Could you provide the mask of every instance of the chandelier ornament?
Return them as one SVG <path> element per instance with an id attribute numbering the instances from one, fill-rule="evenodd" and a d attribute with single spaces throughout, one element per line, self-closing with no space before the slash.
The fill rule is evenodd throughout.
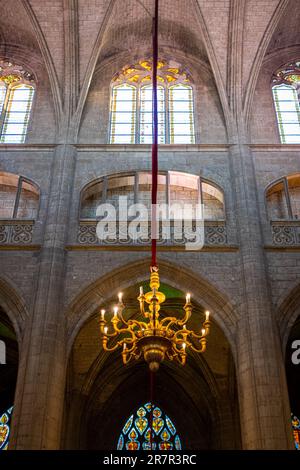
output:
<path id="1" fill-rule="evenodd" d="M 127 365 L 132 359 L 139 360 L 142 356 L 152 372 L 156 372 L 165 358 L 171 361 L 176 361 L 182 365 L 186 363 L 187 352 L 188 348 L 197 353 L 203 353 L 206 348 L 207 339 L 210 329 L 209 311 L 206 311 L 200 335 L 187 328 L 187 323 L 192 314 L 192 307 L 190 294 L 186 294 L 186 302 L 183 308 L 184 314 L 182 318 L 171 316 L 162 317 L 160 313 L 161 305 L 166 299 L 164 294 L 159 291 L 160 283 L 158 269 L 152 268 L 150 278 L 150 291 L 144 294 L 142 286 L 140 288 L 140 293 L 137 299 L 139 303 L 140 313 L 143 319 L 139 321 L 134 319 L 125 320 L 123 314 L 125 306 L 122 299 L 122 293 L 118 295 L 118 303 L 113 310 L 113 316 L 110 322 L 110 328 L 105 318 L 105 310 L 101 309 L 100 326 L 104 351 L 112 352 L 121 347 L 123 363 Z"/>
<path id="2" fill-rule="evenodd" d="M 161 305 L 166 299 L 164 294 L 159 291 L 160 283 L 156 256 L 157 252 L 156 240 L 157 228 L 157 212 L 158 160 L 158 111 L 157 88 L 157 71 L 159 67 L 158 54 L 158 0 L 155 0 L 155 13 L 153 19 L 153 59 L 152 74 L 153 96 L 153 133 L 152 156 L 152 195 L 151 200 L 152 204 L 151 225 L 151 248 L 152 258 L 150 270 L 150 291 L 144 294 L 142 286 L 137 298 L 141 315 L 143 319 L 142 321 L 134 319 L 125 320 L 123 313 L 125 306 L 120 292 L 118 304 L 113 309 L 113 315 L 109 326 L 105 318 L 105 310 L 101 310 L 100 321 L 100 329 L 104 351 L 111 352 L 121 348 L 123 363 L 127 365 L 132 359 L 139 360 L 142 356 L 148 364 L 151 372 L 156 372 L 165 358 L 171 361 L 176 361 L 182 365 L 186 363 L 187 352 L 188 348 L 198 353 L 202 353 L 206 350 L 207 339 L 210 329 L 209 311 L 205 312 L 205 319 L 199 334 L 187 328 L 187 323 L 192 313 L 190 294 L 186 294 L 186 302 L 183 308 L 184 314 L 181 319 L 174 316 L 163 317 L 160 313 Z"/>

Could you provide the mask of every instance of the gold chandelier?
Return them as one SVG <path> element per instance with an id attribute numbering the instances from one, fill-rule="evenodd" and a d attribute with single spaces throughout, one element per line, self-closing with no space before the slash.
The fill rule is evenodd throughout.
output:
<path id="1" fill-rule="evenodd" d="M 133 359 L 138 360 L 143 356 L 152 372 L 157 371 L 161 362 L 166 358 L 172 361 L 176 361 L 183 365 L 186 363 L 187 350 L 190 349 L 198 353 L 203 353 L 206 348 L 207 339 L 210 329 L 209 311 L 205 311 L 205 316 L 200 335 L 188 329 L 186 325 L 192 314 L 192 305 L 190 299 L 190 294 L 186 294 L 186 302 L 183 308 L 184 312 L 183 318 L 179 319 L 174 316 L 161 317 L 159 312 L 162 304 L 165 300 L 165 295 L 158 290 L 160 286 L 158 268 L 152 268 L 150 278 L 150 291 L 144 294 L 142 286 L 137 300 L 139 301 L 140 312 L 144 320 L 140 321 L 133 319 L 125 320 L 123 316 L 124 306 L 120 292 L 118 304 L 114 308 L 110 331 L 105 318 L 105 310 L 101 309 L 100 327 L 103 349 L 110 352 L 122 347 L 122 355 L 123 363 L 127 364 Z M 145 307 L 145 303 L 149 305 L 147 310 Z"/>

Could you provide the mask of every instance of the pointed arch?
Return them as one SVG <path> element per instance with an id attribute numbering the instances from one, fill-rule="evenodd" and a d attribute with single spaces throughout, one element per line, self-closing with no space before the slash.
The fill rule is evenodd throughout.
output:
<path id="1" fill-rule="evenodd" d="M 290 3 L 290 0 L 280 0 L 265 32 L 262 40 L 256 54 L 252 69 L 248 82 L 245 94 L 243 109 L 244 109 L 245 120 L 247 129 L 249 130 L 250 123 L 251 111 L 253 100 L 255 90 L 258 78 L 263 62 L 267 49 L 278 24 L 280 20 L 284 14 L 287 8 Z"/>
<path id="2" fill-rule="evenodd" d="M 96 309 L 107 300 L 111 297 L 113 293 L 126 288 L 132 285 L 143 281 L 149 277 L 149 266 L 150 260 L 147 258 L 134 263 L 129 264 L 116 269 L 100 278 L 95 282 L 85 288 L 72 302 L 67 309 L 67 329 L 68 341 L 67 348 L 69 354 L 73 343 L 78 333 L 85 322 L 94 314 Z M 181 290 L 192 292 L 194 299 L 205 308 L 211 311 L 213 316 L 222 329 L 230 344 L 235 356 L 235 344 L 234 340 L 235 326 L 238 319 L 238 315 L 226 294 L 221 292 L 209 282 L 192 271 L 164 260 L 160 260 L 160 273 L 161 281 Z"/>
<path id="3" fill-rule="evenodd" d="M 79 128 L 82 114 L 92 79 L 97 63 L 99 57 L 101 52 L 101 47 L 106 31 L 108 25 L 114 9 L 115 4 L 117 0 L 110 0 L 100 28 L 98 34 L 87 68 L 84 78 L 78 101 L 77 108 L 74 117 L 73 125 L 75 130 L 75 134 L 77 135 Z"/>
<path id="4" fill-rule="evenodd" d="M 12 284 L 12 282 L 2 277 L 0 279 L 0 305 L 11 322 L 15 331 L 19 345 L 20 345 L 22 340 L 25 323 L 28 316 L 26 305 L 24 300 L 17 290 Z"/>
<path id="5" fill-rule="evenodd" d="M 196 8 L 197 14 L 197 19 L 200 29 L 204 45 L 208 56 L 212 71 L 215 81 L 217 90 L 220 98 L 221 104 L 223 111 L 226 124 L 227 131 L 227 135 L 230 135 L 232 130 L 233 124 L 232 114 L 230 110 L 225 85 L 223 81 L 221 72 L 218 63 L 214 49 L 204 17 L 198 0 L 194 0 Z"/>
<path id="6" fill-rule="evenodd" d="M 25 11 L 29 18 L 36 36 L 37 41 L 41 50 L 45 63 L 46 69 L 48 73 L 54 101 L 55 115 L 56 126 L 58 127 L 58 123 L 59 123 L 62 117 L 63 111 L 62 98 L 57 75 L 50 51 L 47 44 L 46 40 L 40 26 L 35 14 L 30 4 L 27 0 L 21 0 L 23 6 Z"/>
<path id="7" fill-rule="evenodd" d="M 289 335 L 294 324 L 297 318 L 300 314 L 300 284 L 298 281 L 285 296 L 285 297 L 280 299 L 279 306 L 276 312 L 276 318 L 279 326 L 280 334 L 282 339 L 282 343 L 283 351 L 285 350 Z"/>

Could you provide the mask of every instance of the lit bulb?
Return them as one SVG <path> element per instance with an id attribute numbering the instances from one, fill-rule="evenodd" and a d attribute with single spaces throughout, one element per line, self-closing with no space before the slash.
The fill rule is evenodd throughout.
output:
<path id="1" fill-rule="evenodd" d="M 142 297 L 143 293 L 143 286 L 140 286 L 140 294 Z"/>
<path id="2" fill-rule="evenodd" d="M 203 327 L 202 332 L 202 336 L 205 336 L 206 332 L 206 331 Z"/>
<path id="3" fill-rule="evenodd" d="M 191 296 L 188 292 L 188 294 L 186 294 L 186 302 L 187 304 L 191 302 L 190 301 Z"/>
<path id="4" fill-rule="evenodd" d="M 123 294 L 122 293 L 118 293 L 118 299 L 120 304 L 122 302 L 122 298 Z"/>
<path id="5" fill-rule="evenodd" d="M 185 331 L 186 329 L 186 325 L 184 323 L 183 328 Z"/>
<path id="6" fill-rule="evenodd" d="M 186 343 L 182 343 L 182 348 L 185 352 L 186 348 Z"/>
<path id="7" fill-rule="evenodd" d="M 102 309 L 101 312 L 101 320 L 104 321 L 105 309 Z"/>
<path id="8" fill-rule="evenodd" d="M 118 317 L 117 316 L 118 311 L 118 307 L 116 305 L 113 310 L 114 312 L 114 318 Z"/>
<path id="9" fill-rule="evenodd" d="M 127 347 L 126 343 L 124 343 L 123 346 L 123 351 L 125 352 Z"/>
<path id="10" fill-rule="evenodd" d="M 209 320 L 210 312 L 208 311 L 205 312 L 206 317 L 206 321 L 208 321 Z"/>
<path id="11" fill-rule="evenodd" d="M 104 328 L 104 334 L 107 335 L 108 329 L 108 328 L 106 325 Z"/>

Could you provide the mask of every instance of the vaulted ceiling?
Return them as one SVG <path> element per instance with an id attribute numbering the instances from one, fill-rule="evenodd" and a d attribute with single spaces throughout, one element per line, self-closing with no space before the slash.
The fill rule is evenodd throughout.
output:
<path id="1" fill-rule="evenodd" d="M 25 61 L 41 59 L 48 74 L 56 108 L 57 119 L 67 113 L 74 115 L 79 123 L 96 67 L 100 68 L 102 63 L 124 53 L 129 54 L 133 60 L 151 49 L 151 29 L 154 0 L 32 0 L 0 0 L 1 11 L 0 24 L 0 50 L 11 55 L 23 56 Z M 299 44 L 299 24 L 300 6 L 297 0 L 160 0 L 159 47 L 173 55 L 180 54 L 201 63 L 211 69 L 225 117 L 244 108 L 246 115 L 252 103 L 252 98 L 264 57 L 271 52 Z"/>

